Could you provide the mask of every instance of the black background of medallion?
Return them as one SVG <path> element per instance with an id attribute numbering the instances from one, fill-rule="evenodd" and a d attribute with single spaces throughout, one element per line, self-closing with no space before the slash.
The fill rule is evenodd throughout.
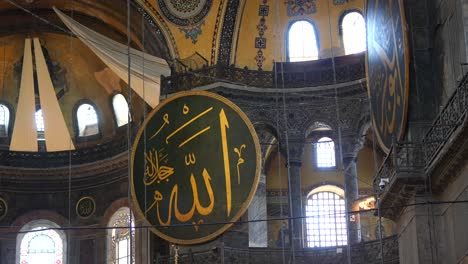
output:
<path id="1" fill-rule="evenodd" d="M 406 28 L 403 11 L 400 0 L 369 0 L 367 6 L 367 63 L 368 83 L 372 109 L 374 126 L 379 142 L 384 150 L 388 151 L 392 144 L 394 138 L 397 140 L 401 139 L 404 133 L 407 111 L 408 89 L 408 72 L 407 47 L 405 38 Z M 384 62 L 377 52 L 378 46 L 374 45 L 374 40 L 380 46 L 388 58 L 392 59 L 395 55 L 395 64 L 393 68 L 386 67 Z M 396 93 L 392 94 L 387 81 L 392 79 L 395 83 L 394 89 Z M 386 124 L 393 119 L 395 120 L 395 126 L 391 130 Z"/>
<path id="2" fill-rule="evenodd" d="M 174 184 L 177 183 L 179 188 L 178 196 L 178 207 L 182 213 L 186 212 L 191 208 L 193 201 L 193 194 L 190 184 L 190 174 L 194 174 L 197 184 L 201 205 L 206 206 L 210 203 L 202 175 L 203 168 L 207 169 L 211 177 L 211 182 L 214 194 L 215 203 L 212 215 L 202 216 L 196 212 L 190 221 L 181 223 L 175 218 L 173 209 L 171 227 L 158 227 L 159 223 L 156 214 L 156 206 L 147 213 L 146 218 L 160 232 L 169 237 L 181 240 L 194 240 L 207 237 L 225 226 L 227 222 L 231 222 L 241 209 L 248 207 L 247 200 L 255 184 L 257 164 L 259 160 L 253 136 L 241 116 L 227 104 L 214 98 L 200 95 L 190 95 L 175 99 L 169 102 L 151 116 L 144 132 L 135 146 L 133 166 L 133 185 L 138 204 L 143 214 L 153 201 L 154 192 L 157 188 L 163 195 L 164 199 L 161 203 L 160 211 L 162 220 L 166 222 L 170 195 Z M 145 188 L 143 181 L 144 165 L 145 167 L 143 150 L 160 149 L 162 146 L 165 150 L 164 154 L 168 154 L 168 162 L 159 164 L 174 167 L 174 174 L 169 177 L 170 181 L 152 185 Z M 229 124 L 227 135 L 231 175 L 232 203 L 231 213 L 227 217 L 226 200 L 226 189 L 219 114 L 221 109 L 225 111 Z M 165 138 L 177 128 L 210 107 L 214 107 L 212 111 L 192 123 L 169 140 L 169 146 L 165 142 Z M 241 184 L 237 185 L 237 167 L 238 155 L 233 151 L 234 147 L 239 148 L 243 143 L 247 147 L 241 152 L 245 163 L 240 166 L 241 176 Z M 211 126 L 210 130 L 185 145 L 179 150 L 178 145 L 183 141 L 207 126 Z M 152 140 L 148 139 L 163 125 L 163 115 L 168 113 L 170 124 L 166 126 L 157 137 Z M 196 164 L 194 168 L 185 165 L 185 155 L 193 152 L 196 156 Z M 202 218 L 205 225 L 199 227 L 197 232 L 193 226 L 180 226 L 198 221 Z M 184 105 L 189 106 L 190 112 L 186 115 L 182 113 Z"/>

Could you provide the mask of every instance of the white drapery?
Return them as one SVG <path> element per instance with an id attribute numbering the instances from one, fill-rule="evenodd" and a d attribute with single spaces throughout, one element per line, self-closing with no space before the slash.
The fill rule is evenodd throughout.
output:
<path id="1" fill-rule="evenodd" d="M 111 69 L 124 81 L 128 84 L 128 71 L 130 67 L 130 87 L 151 106 L 154 107 L 159 103 L 160 89 L 160 75 L 170 76 L 170 69 L 166 61 L 162 59 L 140 51 L 130 48 L 130 65 L 128 65 L 128 47 L 102 35 L 80 24 L 54 7 L 54 10 L 66 26 L 84 43 Z"/>
<path id="2" fill-rule="evenodd" d="M 33 64 L 31 46 L 31 39 L 27 38 L 25 42 L 22 70 L 17 111 L 16 115 L 21 117 L 16 120 L 13 130 L 12 139 L 10 145 L 10 150 L 15 151 L 29 151 L 38 152 L 37 134 L 34 115 L 35 111 L 35 98 L 34 89 L 33 68 Z"/>

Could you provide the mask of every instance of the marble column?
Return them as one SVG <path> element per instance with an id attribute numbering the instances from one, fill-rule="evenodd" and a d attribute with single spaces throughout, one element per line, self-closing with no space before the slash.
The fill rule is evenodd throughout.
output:
<path id="1" fill-rule="evenodd" d="M 304 141 L 290 141 L 288 154 L 289 160 L 287 164 L 288 168 L 288 190 L 289 198 L 290 216 L 293 218 L 290 222 L 291 241 L 292 245 L 296 248 L 303 248 L 303 209 L 302 200 L 301 177 L 301 165 L 302 157 L 304 146 Z"/>
<path id="2" fill-rule="evenodd" d="M 356 202 L 359 197 L 358 186 L 357 172 L 356 165 L 356 158 L 348 158 L 343 160 L 344 166 L 345 190 L 346 210 L 347 212 L 359 210 L 358 206 Z M 356 243 L 360 242 L 361 238 L 360 216 L 357 212 L 356 214 L 349 214 L 347 219 L 348 221 L 349 243 Z"/>
<path id="3" fill-rule="evenodd" d="M 248 221 L 257 220 L 267 220 L 267 211 L 266 188 L 266 180 L 265 169 L 263 165 L 258 186 L 254 197 L 248 209 Z M 267 221 L 260 221 L 258 222 L 249 222 L 248 226 L 249 240 L 249 247 L 268 247 L 268 238 Z"/>

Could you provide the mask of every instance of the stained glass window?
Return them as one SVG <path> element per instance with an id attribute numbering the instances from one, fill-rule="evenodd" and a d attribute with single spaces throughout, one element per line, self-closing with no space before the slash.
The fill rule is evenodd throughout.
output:
<path id="1" fill-rule="evenodd" d="M 307 243 L 307 247 L 324 247 L 341 246 L 347 244 L 347 238 L 345 202 L 341 195 L 331 191 L 322 191 L 316 192 L 312 191 L 308 196 L 306 208 L 306 221 Z"/>
<path id="2" fill-rule="evenodd" d="M 8 129 L 10 118 L 10 113 L 9 108 L 2 104 L 0 104 L 0 137 L 7 137 L 8 135 Z"/>
<path id="3" fill-rule="evenodd" d="M 29 232 L 25 234 L 21 241 L 20 248 L 20 255 L 19 264 L 60 264 L 64 263 L 63 252 L 63 240 L 57 231 L 53 230 L 48 226 L 38 226 L 33 228 Z"/>
<path id="4" fill-rule="evenodd" d="M 323 137 L 319 139 L 315 145 L 316 153 L 316 162 L 318 168 L 331 168 L 336 166 L 335 155 L 335 147 L 334 143 L 332 139 L 327 137 Z"/>
<path id="5" fill-rule="evenodd" d="M 134 222 L 133 218 L 128 207 L 123 207 L 118 210 L 111 218 L 108 226 L 115 227 L 111 231 L 110 237 L 108 243 L 109 251 L 109 263 L 116 264 L 131 264 L 135 263 L 135 258 L 134 254 L 135 250 L 134 235 Z M 133 243 L 130 242 L 133 238 Z M 133 256 L 130 258 L 131 254 Z"/>
<path id="6" fill-rule="evenodd" d="M 99 133 L 98 120 L 97 114 L 95 109 L 92 105 L 84 103 L 79 106 L 76 113 L 76 116 L 78 124 L 78 129 L 79 135 L 80 137 L 84 136 L 88 136 L 95 135 Z"/>
<path id="7" fill-rule="evenodd" d="M 343 38 L 343 42 L 346 55 L 351 54 L 362 52 L 366 50 L 366 26 L 364 18 L 359 12 L 350 12 L 343 17 L 341 26 L 342 30 Z"/>
<path id="8" fill-rule="evenodd" d="M 128 112 L 129 114 L 129 110 L 127 102 L 125 98 L 122 94 L 116 94 L 113 98 L 112 102 L 115 116 L 118 128 L 119 127 L 125 125 L 128 123 L 129 117 Z"/>
<path id="9" fill-rule="evenodd" d="M 316 31 L 314 27 L 310 22 L 303 20 L 292 23 L 288 33 L 288 50 L 289 60 L 292 62 L 314 60 L 318 60 L 318 48 Z"/>

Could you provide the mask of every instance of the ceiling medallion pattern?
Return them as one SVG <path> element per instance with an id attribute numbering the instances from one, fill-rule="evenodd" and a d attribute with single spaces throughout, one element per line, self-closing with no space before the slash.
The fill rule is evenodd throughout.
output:
<path id="1" fill-rule="evenodd" d="M 212 6 L 213 0 L 157 0 L 157 3 L 161 12 L 168 20 L 176 25 L 185 27 L 186 26 L 191 26 L 195 25 L 199 23 L 205 18 Z"/>

